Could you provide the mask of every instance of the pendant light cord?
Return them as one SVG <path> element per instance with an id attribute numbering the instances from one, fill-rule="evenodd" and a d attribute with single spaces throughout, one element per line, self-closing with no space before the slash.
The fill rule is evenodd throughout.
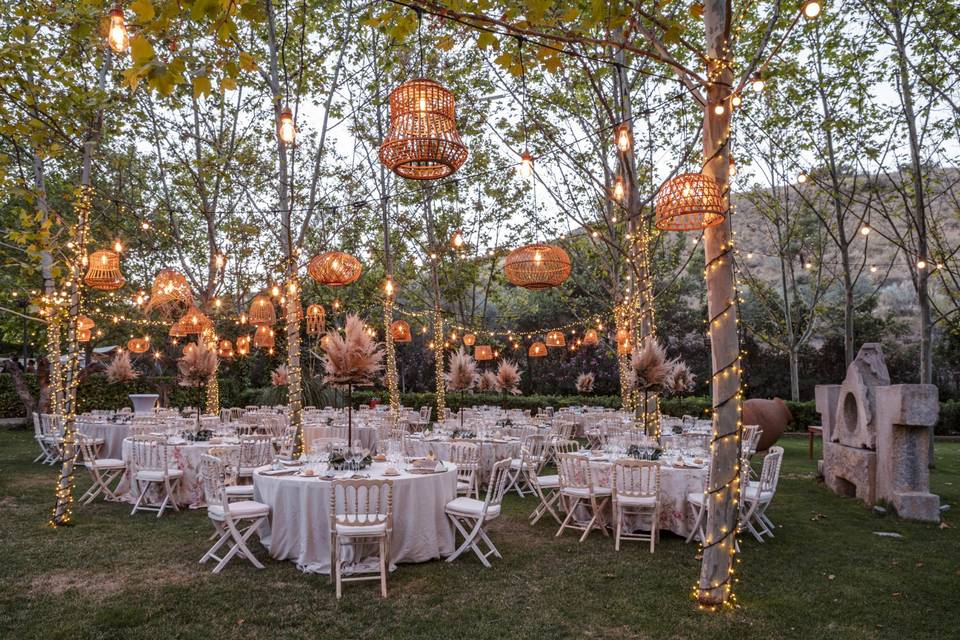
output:
<path id="1" fill-rule="evenodd" d="M 524 153 L 529 153 L 528 144 L 528 134 L 526 112 L 527 88 L 525 74 L 525 67 L 523 53 L 523 46 L 524 38 L 521 36 L 516 36 L 518 49 L 518 54 L 521 76 L 521 119 Z M 539 237 L 539 223 L 537 211 L 535 165 L 531 159 L 532 164 L 531 169 L 531 181 L 532 213 L 534 217 L 535 227 L 535 234 Z"/>
<path id="2" fill-rule="evenodd" d="M 424 77 L 423 72 L 423 44 L 422 33 L 423 11 L 421 7 L 415 7 L 415 11 L 417 16 L 417 36 L 418 42 L 419 72 L 418 74 L 420 78 Z"/>

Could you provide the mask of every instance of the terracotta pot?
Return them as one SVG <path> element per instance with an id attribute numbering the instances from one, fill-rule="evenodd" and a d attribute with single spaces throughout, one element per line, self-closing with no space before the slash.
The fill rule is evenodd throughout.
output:
<path id="1" fill-rule="evenodd" d="M 793 417 L 785 402 L 779 398 L 772 399 L 750 399 L 743 402 L 742 409 L 742 425 L 760 425 L 761 435 L 758 445 L 758 451 L 764 451 L 777 442 L 786 429 L 789 423 L 793 422 Z"/>

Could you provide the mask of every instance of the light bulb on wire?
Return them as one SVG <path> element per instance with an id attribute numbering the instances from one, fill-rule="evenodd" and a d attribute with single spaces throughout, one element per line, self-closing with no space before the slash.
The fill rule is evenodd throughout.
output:
<path id="1" fill-rule="evenodd" d="M 758 93 L 763 91 L 765 87 L 765 82 L 761 75 L 758 73 L 752 77 L 751 82 L 751 87 L 752 91 Z"/>
<path id="2" fill-rule="evenodd" d="M 530 178 L 533 174 L 534 169 L 533 166 L 533 158 L 529 151 L 525 151 L 521 153 L 518 171 L 521 176 L 525 178 Z"/>
<path id="3" fill-rule="evenodd" d="M 283 108 L 279 116 L 278 127 L 278 134 L 281 141 L 286 144 L 291 144 L 295 141 L 296 135 L 296 129 L 291 109 L 288 106 Z"/>
<path id="4" fill-rule="evenodd" d="M 459 250 L 463 248 L 465 241 L 461 230 L 457 229 L 454 233 L 450 241 L 451 245 L 455 250 Z"/>
<path id="5" fill-rule="evenodd" d="M 814 20 L 822 13 L 822 6 L 819 0 L 805 0 L 802 6 L 802 12 L 804 17 L 808 20 Z"/>
<path id="6" fill-rule="evenodd" d="M 621 202 L 625 199 L 626 191 L 625 184 L 622 176 L 617 176 L 613 188 L 612 192 L 612 196 L 617 202 Z"/>
<path id="7" fill-rule="evenodd" d="M 110 48 L 115 54 L 123 54 L 129 49 L 129 35 L 126 26 L 123 10 L 119 4 L 113 7 L 109 14 L 109 24 L 107 40 Z"/>
<path id="8" fill-rule="evenodd" d="M 632 146 L 632 140 L 628 124 L 624 123 L 616 127 L 615 138 L 616 145 L 620 152 L 625 153 L 629 152 Z"/>

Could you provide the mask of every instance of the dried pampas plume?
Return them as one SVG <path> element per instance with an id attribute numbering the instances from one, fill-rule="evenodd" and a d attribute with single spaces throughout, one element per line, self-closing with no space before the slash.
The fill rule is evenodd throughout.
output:
<path id="1" fill-rule="evenodd" d="M 671 368 L 664 386 L 675 395 L 679 395 L 692 389 L 695 383 L 695 377 L 686 364 L 678 358 L 670 362 Z"/>
<path id="2" fill-rule="evenodd" d="M 329 338 L 321 345 L 324 352 L 323 362 L 325 370 L 324 382 L 338 386 L 371 384 L 382 370 L 383 351 L 380 344 L 375 341 L 364 328 L 363 324 L 357 315 L 349 314 L 346 319 L 344 335 L 332 330 L 325 335 Z"/>
<path id="3" fill-rule="evenodd" d="M 497 375 L 492 371 L 487 370 L 480 375 L 477 385 L 478 390 L 481 392 L 486 392 L 495 391 L 497 388 Z"/>
<path id="4" fill-rule="evenodd" d="M 635 348 L 631 358 L 631 370 L 633 385 L 638 390 L 652 390 L 663 385 L 672 368 L 671 364 L 667 362 L 664 348 L 653 338 L 647 337 L 639 348 Z"/>
<path id="5" fill-rule="evenodd" d="M 134 369 L 130 359 L 129 353 L 125 351 L 120 351 L 114 357 L 106 369 L 106 375 L 109 382 L 114 383 L 123 383 L 131 381 L 139 376 L 139 373 Z"/>
<path id="6" fill-rule="evenodd" d="M 178 362 L 179 384 L 183 386 L 198 387 L 204 385 L 207 381 L 217 370 L 218 360 L 215 352 L 207 347 L 203 342 L 196 344 L 195 348 L 184 353 Z"/>
<path id="7" fill-rule="evenodd" d="M 502 393 L 508 393 L 516 395 L 520 393 L 519 384 L 520 384 L 521 372 L 516 362 L 509 360 L 500 360 L 496 375 L 496 390 Z"/>
<path id="8" fill-rule="evenodd" d="M 578 374 L 575 385 L 578 393 L 592 393 L 595 382 L 595 375 L 591 372 Z"/>
<path id="9" fill-rule="evenodd" d="M 272 385 L 277 387 L 286 386 L 289 384 L 289 371 L 287 365 L 281 365 L 272 371 L 271 378 Z"/>
<path id="10" fill-rule="evenodd" d="M 472 389 L 477 383 L 477 364 L 474 358 L 461 346 L 456 353 L 451 354 L 449 361 L 448 369 L 445 375 L 446 387 L 448 391 L 466 391 Z"/>

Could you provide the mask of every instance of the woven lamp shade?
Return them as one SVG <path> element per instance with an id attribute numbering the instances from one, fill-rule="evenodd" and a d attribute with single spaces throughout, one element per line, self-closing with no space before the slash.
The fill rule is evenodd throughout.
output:
<path id="1" fill-rule="evenodd" d="M 90 330 L 95 327 L 95 323 L 92 319 L 85 315 L 81 314 L 77 316 L 77 330 Z"/>
<path id="2" fill-rule="evenodd" d="M 543 342 L 537 341 L 530 345 L 528 352 L 528 357 L 543 357 L 547 356 L 547 347 Z"/>
<path id="3" fill-rule="evenodd" d="M 239 356 L 244 356 L 249 354 L 250 348 L 250 342 L 251 340 L 249 336 L 238 336 L 236 339 L 236 354 Z"/>
<path id="4" fill-rule="evenodd" d="M 542 290 L 560 285 L 569 277 L 571 270 L 571 262 L 567 253 L 561 247 L 543 244 L 534 244 L 517 248 L 510 252 L 505 259 L 504 268 L 505 277 L 513 284 L 532 290 Z"/>
<path id="5" fill-rule="evenodd" d="M 618 329 L 616 333 L 616 340 L 618 343 L 623 342 L 628 340 L 629 336 L 629 332 L 625 329 Z"/>
<path id="6" fill-rule="evenodd" d="M 89 342 L 91 339 L 92 334 L 90 329 L 78 329 L 76 336 L 77 341 L 82 343 Z"/>
<path id="7" fill-rule="evenodd" d="M 618 355 L 629 355 L 633 349 L 633 343 L 628 339 L 626 340 L 617 342 L 617 351 Z"/>
<path id="8" fill-rule="evenodd" d="M 212 327 L 212 322 L 205 314 L 195 307 L 191 307 L 181 318 L 178 322 L 182 330 L 187 334 L 199 334 L 206 329 Z"/>
<path id="9" fill-rule="evenodd" d="M 407 343 L 412 341 L 412 336 L 410 326 L 406 321 L 400 320 L 396 320 L 390 324 L 390 332 L 395 343 Z"/>
<path id="10" fill-rule="evenodd" d="M 257 328 L 253 338 L 253 346 L 260 348 L 273 348 L 275 345 L 274 331 L 268 325 L 260 325 Z"/>
<path id="11" fill-rule="evenodd" d="M 232 358 L 234 355 L 234 351 L 232 343 L 229 339 L 224 339 L 219 342 L 218 349 L 218 356 L 222 358 Z"/>
<path id="12" fill-rule="evenodd" d="M 306 316 L 306 329 L 308 335 L 318 335 L 324 331 L 326 318 L 325 315 L 325 310 L 323 306 L 318 304 L 312 304 L 307 307 Z"/>
<path id="13" fill-rule="evenodd" d="M 391 92 L 389 100 L 390 128 L 379 150 L 379 156 L 382 163 L 400 177 L 417 180 L 433 180 L 446 177 L 457 171 L 467 159 L 468 151 L 461 139 L 456 126 L 455 99 L 451 92 L 433 80 L 418 78 L 403 83 Z"/>
<path id="14" fill-rule="evenodd" d="M 138 354 L 146 352 L 149 348 L 149 338 L 135 338 L 137 337 L 129 339 L 127 343 L 127 348 L 130 352 Z"/>
<path id="15" fill-rule="evenodd" d="M 689 173 L 680 175 L 664 183 L 658 192 L 655 200 L 656 226 L 659 230 L 678 231 L 695 231 L 702 230 L 720 223 L 725 219 L 724 199 L 719 185 L 712 177 L 699 173 Z"/>
<path id="16" fill-rule="evenodd" d="M 175 303 L 188 306 L 193 304 L 193 297 L 189 285 L 185 276 L 173 269 L 163 269 L 156 276 L 151 286 L 151 294 L 147 306 L 147 310 L 163 307 Z"/>
<path id="17" fill-rule="evenodd" d="M 477 361 L 488 361 L 493 359 L 493 353 L 491 345 L 476 345 L 474 348 L 474 359 Z"/>
<path id="18" fill-rule="evenodd" d="M 173 324 L 170 329 L 168 335 L 174 338 L 184 337 L 189 334 L 183 324 L 179 320 Z"/>
<path id="19" fill-rule="evenodd" d="M 584 334 L 583 341 L 583 345 L 588 346 L 597 345 L 599 341 L 599 337 L 597 331 L 593 329 L 588 329 Z"/>
<path id="20" fill-rule="evenodd" d="M 546 334 L 545 341 L 547 347 L 562 347 L 566 345 L 564 333 L 558 331 L 551 331 Z"/>
<path id="21" fill-rule="evenodd" d="M 351 255 L 340 251 L 333 251 L 314 256 L 308 265 L 308 273 L 319 284 L 333 287 L 349 285 L 359 279 L 362 272 L 362 266 L 358 259 Z"/>
<path id="22" fill-rule="evenodd" d="M 272 300 L 267 296 L 263 294 L 259 294 L 252 300 L 249 312 L 248 322 L 253 325 L 271 325 L 275 324 L 277 320 L 276 313 Z"/>
<path id="23" fill-rule="evenodd" d="M 469 346 L 473 346 L 476 342 L 476 338 L 475 334 L 467 333 L 462 338 L 464 345 Z"/>
<path id="24" fill-rule="evenodd" d="M 84 278 L 84 283 L 89 287 L 97 290 L 112 291 L 121 288 L 125 283 L 125 279 L 120 270 L 120 261 L 118 252 L 110 250 L 98 250 L 89 255 L 88 270 Z"/>

